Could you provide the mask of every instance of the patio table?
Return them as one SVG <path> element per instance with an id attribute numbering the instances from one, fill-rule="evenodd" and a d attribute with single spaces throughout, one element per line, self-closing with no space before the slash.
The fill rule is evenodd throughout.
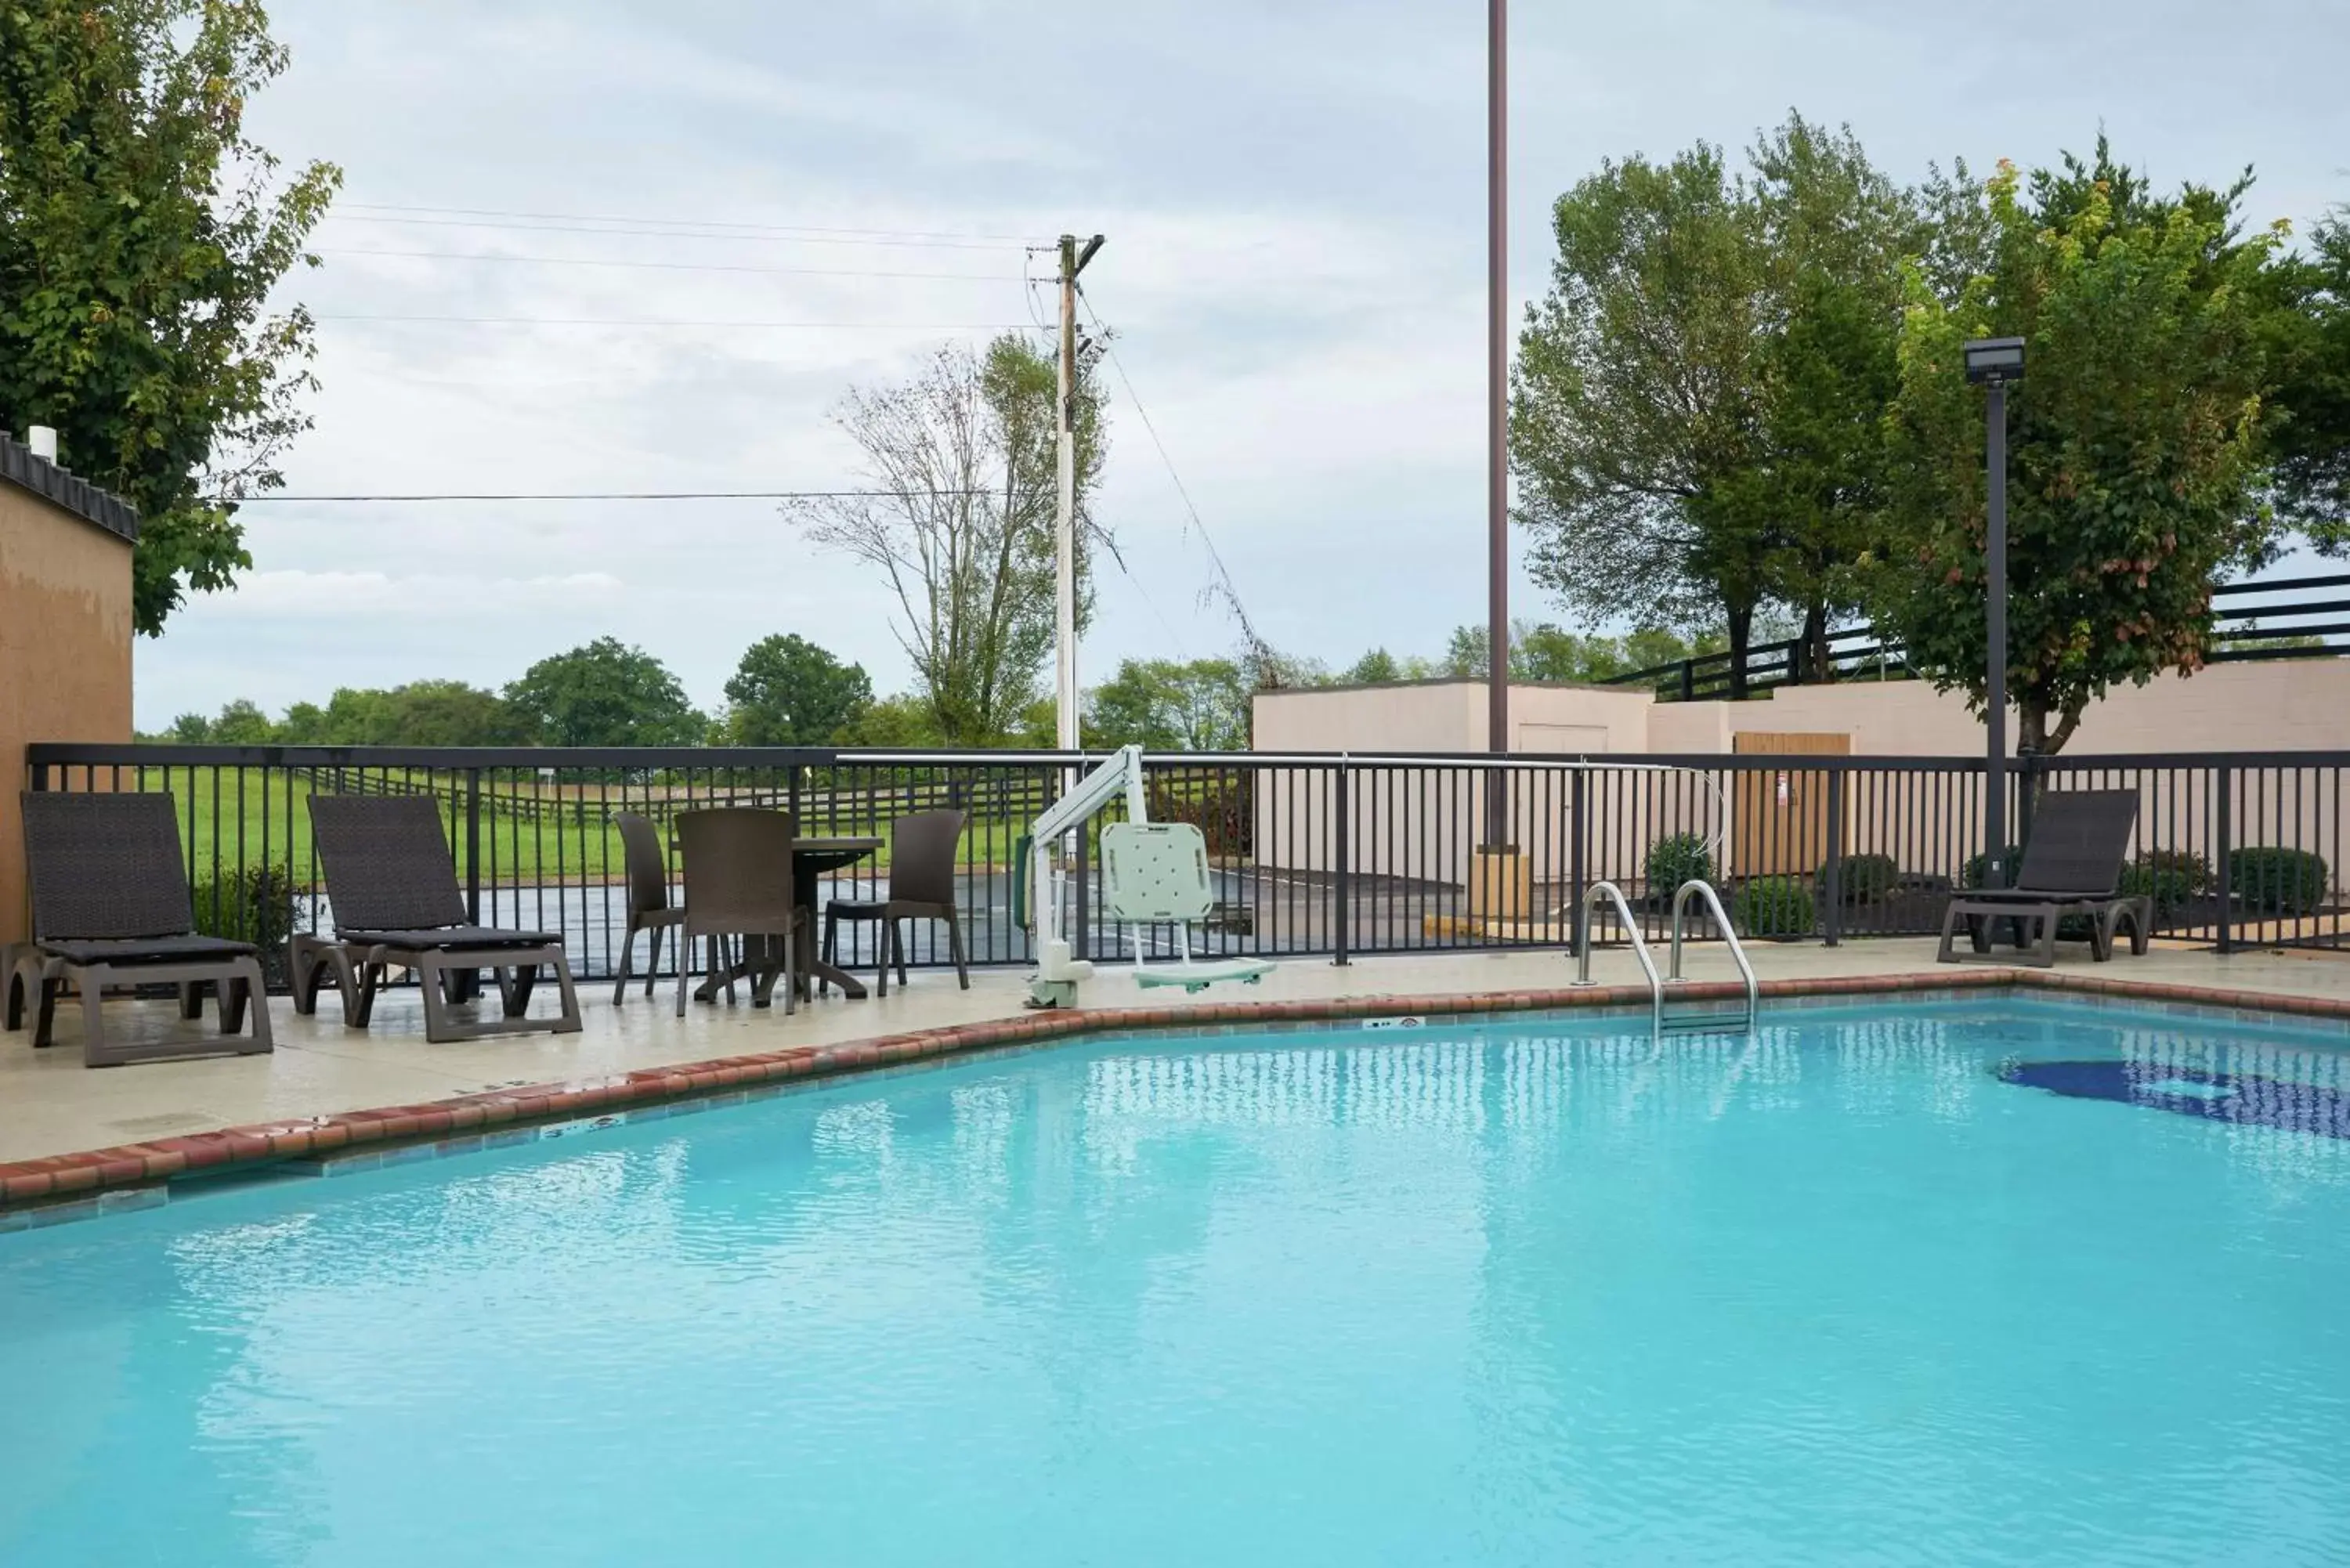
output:
<path id="1" fill-rule="evenodd" d="M 885 840 L 876 836 L 802 836 L 793 842 L 794 903 L 811 911 L 811 934 L 801 965 L 803 983 L 821 980 L 839 986 L 848 999 L 862 1000 L 868 996 L 866 986 L 852 974 L 817 958 L 813 929 L 820 878 L 827 873 L 858 862 L 880 849 Z M 770 939 L 754 936 L 745 940 L 741 961 L 729 971 L 712 974 L 693 992 L 698 1001 L 711 1001 L 730 981 L 746 979 L 754 981 L 754 1006 L 770 1005 L 765 988 L 757 983 L 759 975 L 780 967 L 780 947 Z M 673 855 L 678 847 L 672 837 L 671 846 Z"/>

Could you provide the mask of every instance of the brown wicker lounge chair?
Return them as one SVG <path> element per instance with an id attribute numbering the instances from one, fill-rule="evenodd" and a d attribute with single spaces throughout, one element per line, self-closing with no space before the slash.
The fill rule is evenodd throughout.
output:
<path id="1" fill-rule="evenodd" d="M 274 1046 L 255 945 L 196 933 L 172 799 L 168 794 L 88 794 L 27 791 L 22 799 L 34 940 L 10 949 L 5 974 L 6 1027 L 20 1028 L 26 1001 L 35 1004 L 35 1046 L 50 1045 L 57 996 L 68 982 L 79 991 L 85 1016 L 83 1059 L 89 1067 L 196 1054 L 266 1053 Z M 199 1016 L 203 985 L 215 987 L 222 1037 L 195 1036 L 122 1044 L 107 1038 L 100 1003 L 107 986 L 176 981 L 184 1019 Z M 248 1004 L 254 1015 L 250 1035 L 243 1033 Z"/>
<path id="2" fill-rule="evenodd" d="M 308 798 L 316 846 L 324 872 L 337 935 L 333 941 L 298 935 L 290 945 L 289 962 L 297 1010 L 315 1012 L 318 992 L 331 974 L 342 994 L 347 1024 L 365 1028 L 387 968 L 396 966 L 416 972 L 422 989 L 428 1041 L 440 1042 L 526 1032 L 577 1033 L 582 1026 L 576 992 L 559 934 L 472 925 L 434 798 L 315 794 Z M 494 971 L 504 1008 L 502 1020 L 468 1020 L 454 1016 L 451 1006 L 475 995 L 483 969 Z M 531 1020 L 525 1012 L 541 965 L 551 967 L 562 997 L 559 1016 Z"/>
<path id="3" fill-rule="evenodd" d="M 1958 961 L 1953 940 L 1960 920 L 1966 921 L 1974 957 L 1991 956 L 1991 929 L 2002 921 L 2014 921 L 2015 945 L 2032 955 L 2022 961 L 2043 967 L 2054 964 L 2058 923 L 2066 914 L 2088 917 L 2093 958 L 2107 962 L 2122 923 L 2128 923 L 2133 955 L 2146 953 L 2153 916 L 2151 898 L 2120 893 L 2119 883 L 2138 805 L 2136 790 L 2051 791 L 2040 795 L 2014 888 L 1969 890 L 1956 895 L 1947 908 L 1938 961 Z"/>
<path id="4" fill-rule="evenodd" d="M 884 936 L 879 946 L 877 995 L 887 995 L 889 969 L 895 964 L 900 987 L 907 985 L 901 923 L 910 919 L 943 921 L 962 989 L 969 989 L 968 969 L 962 937 L 956 897 L 954 858 L 967 818 L 962 811 L 944 810 L 908 816 L 893 823 L 888 898 L 879 900 L 828 899 L 823 915 L 822 958 L 826 963 L 835 963 L 838 924 L 880 921 Z"/>

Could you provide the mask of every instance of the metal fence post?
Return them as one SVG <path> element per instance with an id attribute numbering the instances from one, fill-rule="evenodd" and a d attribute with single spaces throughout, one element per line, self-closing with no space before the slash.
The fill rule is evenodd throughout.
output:
<path id="1" fill-rule="evenodd" d="M 2009 819 L 2015 825 L 2013 841 L 2020 846 L 2028 844 L 2033 832 L 2039 780 L 2044 760 L 2035 749 L 2021 746 L 2016 754 L 2013 779 L 2016 800 L 2014 815 Z"/>
<path id="2" fill-rule="evenodd" d="M 1570 947 L 1572 955 L 1580 958 L 1585 951 L 1589 936 L 1585 922 L 1585 898 L 1587 877 L 1588 815 L 1588 772 L 1580 766 L 1574 771 L 1571 794 L 1574 823 L 1571 834 L 1570 889 L 1574 912 Z"/>
<path id="3" fill-rule="evenodd" d="M 1844 901 L 1842 886 L 1844 846 L 1846 772 L 1841 766 L 1830 765 L 1827 775 L 1827 796 L 1826 812 L 1828 842 L 1825 859 L 1824 929 L 1825 947 L 1835 948 L 1840 945 Z"/>
<path id="4" fill-rule="evenodd" d="M 1089 823 L 1077 828 L 1073 885 L 1074 909 L 1072 940 L 1072 957 L 1082 960 L 1090 958 L 1091 936 L 1090 859 L 1091 830 Z"/>
<path id="5" fill-rule="evenodd" d="M 2219 909 L 2216 950 L 2226 954 L 2234 950 L 2232 908 L 2233 771 L 2223 763 L 2213 767 L 2217 798 L 2214 815 L 2216 841 L 2215 869 Z"/>
<path id="6" fill-rule="evenodd" d="M 1334 877 L 1335 965 L 1344 967 L 1350 963 L 1351 886 L 1351 829 L 1352 802 L 1349 762 L 1342 755 L 1335 774 L 1336 798 L 1334 806 Z"/>
<path id="7" fill-rule="evenodd" d="M 466 846 L 465 895 L 469 923 L 482 924 L 480 868 L 481 855 L 480 768 L 467 768 L 465 838 Z"/>
<path id="8" fill-rule="evenodd" d="M 1686 659 L 1680 662 L 1679 674 L 1680 701 L 1692 702 L 1695 698 L 1695 659 Z"/>

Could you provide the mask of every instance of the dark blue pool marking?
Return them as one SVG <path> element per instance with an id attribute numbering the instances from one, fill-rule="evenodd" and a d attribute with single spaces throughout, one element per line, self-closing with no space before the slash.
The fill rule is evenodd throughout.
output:
<path id="1" fill-rule="evenodd" d="M 2025 1061 L 2010 1058 L 1996 1070 L 2002 1081 L 2071 1097 L 2107 1100 L 2166 1110 L 2204 1119 L 2350 1139 L 2350 1096 L 2335 1089 L 2245 1074 L 2216 1073 L 2117 1060 Z"/>

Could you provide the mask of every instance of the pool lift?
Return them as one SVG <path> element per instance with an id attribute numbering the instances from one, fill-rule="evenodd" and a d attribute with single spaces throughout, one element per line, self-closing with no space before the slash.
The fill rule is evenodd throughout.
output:
<path id="1" fill-rule="evenodd" d="M 1192 955 L 1190 927 L 1208 915 L 1214 902 L 1204 836 L 1194 824 L 1149 822 L 1141 747 L 1128 744 L 1081 779 L 1038 818 L 1018 848 L 1014 884 L 1015 922 L 1024 885 L 1036 911 L 1038 966 L 1030 978 L 1027 1005 L 1039 1009 L 1075 1006 L 1079 983 L 1094 975 L 1094 963 L 1074 957 L 1065 925 L 1065 894 L 1069 872 L 1058 846 L 1123 794 L 1127 820 L 1107 826 L 1101 833 L 1102 889 L 1105 910 L 1126 928 L 1132 946 L 1135 979 L 1144 988 L 1180 984 L 1190 993 L 1227 980 L 1254 984 L 1274 967 L 1269 961 L 1248 958 L 1200 961 Z M 1179 961 L 1154 969 L 1144 964 L 1143 926 L 1165 923 L 1176 926 Z"/>
<path id="2" fill-rule="evenodd" d="M 1596 903 L 1612 902 L 1651 992 L 1653 1033 L 1713 1032 L 1733 1027 L 1740 1033 L 1752 1033 L 1758 1011 L 1759 987 L 1756 975 L 1712 886 L 1701 879 L 1690 879 L 1678 888 L 1671 905 L 1669 975 L 1660 978 L 1627 898 L 1617 884 L 1603 879 L 1590 886 L 1578 908 L 1575 938 L 1577 959 L 1576 986 L 1591 986 L 1591 915 Z M 1684 919 L 1692 899 L 1703 901 L 1742 974 L 1745 992 L 1743 1016 L 1715 1012 L 1690 1012 L 1675 1015 L 1667 1012 L 1667 986 L 1686 983 L 1683 972 Z"/>

